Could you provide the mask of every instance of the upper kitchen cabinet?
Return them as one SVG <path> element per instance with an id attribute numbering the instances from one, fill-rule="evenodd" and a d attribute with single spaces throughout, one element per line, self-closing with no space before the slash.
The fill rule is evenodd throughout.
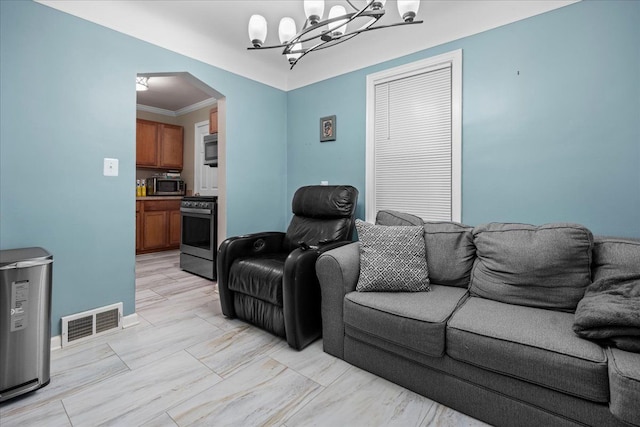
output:
<path id="1" fill-rule="evenodd" d="M 162 168 L 177 169 L 182 170 L 183 166 L 183 127 L 174 125 L 164 124 L 160 124 L 159 132 L 160 136 L 159 146 L 160 156 L 159 167 Z"/>
<path id="2" fill-rule="evenodd" d="M 136 125 L 136 165 L 140 167 L 157 167 L 158 161 L 158 127 L 156 122 L 147 121 L 138 119 Z"/>
<path id="3" fill-rule="evenodd" d="M 183 166 L 184 131 L 182 126 L 168 124 L 141 119 L 137 119 L 136 123 L 137 127 L 136 150 L 136 167 L 163 169 L 182 170 Z"/>
<path id="4" fill-rule="evenodd" d="M 209 134 L 213 134 L 218 132 L 218 117 L 217 106 L 216 108 L 212 108 L 210 111 L 209 126 Z"/>

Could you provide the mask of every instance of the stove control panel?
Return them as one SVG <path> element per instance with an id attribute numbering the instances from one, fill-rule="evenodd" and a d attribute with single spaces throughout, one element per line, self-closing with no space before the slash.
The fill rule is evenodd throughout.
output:
<path id="1" fill-rule="evenodd" d="M 215 203 L 211 202 L 196 202 L 184 201 L 180 203 L 182 207 L 192 208 L 207 209 L 211 209 Z"/>
<path id="2" fill-rule="evenodd" d="M 215 207 L 215 200 L 190 200 L 185 198 L 181 202 L 181 208 L 198 209 L 202 209 L 213 210 Z"/>

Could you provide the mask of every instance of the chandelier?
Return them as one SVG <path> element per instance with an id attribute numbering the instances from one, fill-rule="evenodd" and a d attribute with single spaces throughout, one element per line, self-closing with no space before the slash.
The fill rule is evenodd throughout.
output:
<path id="1" fill-rule="evenodd" d="M 295 20 L 287 16 L 281 19 L 278 32 L 281 45 L 263 46 L 267 33 L 267 21 L 262 15 L 252 15 L 249 21 L 248 30 L 252 46 L 248 50 L 283 48 L 283 53 L 287 58 L 292 69 L 300 59 L 309 53 L 337 45 L 367 31 L 409 24 L 418 24 L 424 22 L 414 20 L 420 4 L 419 0 L 397 0 L 398 11 L 402 21 L 388 25 L 375 25 L 385 14 L 384 6 L 387 0 L 366 0 L 366 4 L 360 9 L 355 6 L 351 0 L 344 0 L 353 11 L 348 13 L 344 6 L 336 5 L 331 8 L 326 19 L 322 20 L 324 9 L 324 0 L 304 0 L 304 8 L 306 19 L 301 30 L 297 32 Z M 362 26 L 353 27 L 356 22 Z M 348 23 L 351 28 L 347 28 Z"/>

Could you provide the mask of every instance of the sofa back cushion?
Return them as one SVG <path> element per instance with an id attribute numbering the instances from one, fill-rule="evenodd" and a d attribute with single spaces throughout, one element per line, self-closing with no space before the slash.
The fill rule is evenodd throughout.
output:
<path id="1" fill-rule="evenodd" d="M 424 222 L 427 263 L 429 267 L 429 276 L 432 283 L 443 285 L 461 287 L 469 287 L 470 275 L 476 255 L 476 251 L 473 240 L 472 227 L 454 222 Z"/>
<path id="2" fill-rule="evenodd" d="M 389 226 L 409 226 L 424 225 L 427 264 L 429 268 L 429 277 L 431 282 L 436 284 L 466 288 L 469 284 L 471 271 L 475 257 L 475 247 L 473 243 L 472 227 L 454 222 L 425 222 L 419 217 L 408 213 L 390 210 L 382 210 L 377 212 L 376 225 Z"/>
<path id="3" fill-rule="evenodd" d="M 593 260 L 593 281 L 610 277 L 629 274 L 640 274 L 640 240 L 608 237 L 597 237 L 594 239 Z"/>
<path id="4" fill-rule="evenodd" d="M 424 221 L 419 217 L 412 214 L 397 211 L 389 210 L 381 210 L 377 212 L 375 225 L 392 226 L 420 226 L 424 224 Z"/>
<path id="5" fill-rule="evenodd" d="M 477 255 L 471 276 L 470 294 L 485 298 L 512 304 L 573 312 L 591 281 L 591 271 L 593 240 L 593 234 L 582 225 L 563 223 L 538 226 L 518 224 L 492 223 L 476 227 L 473 232 Z"/>

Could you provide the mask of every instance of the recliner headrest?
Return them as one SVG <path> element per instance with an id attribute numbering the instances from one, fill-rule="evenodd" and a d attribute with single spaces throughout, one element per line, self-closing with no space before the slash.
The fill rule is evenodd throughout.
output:
<path id="1" fill-rule="evenodd" d="M 292 203 L 292 210 L 295 215 L 316 218 L 333 218 L 350 217 L 354 212 L 357 201 L 358 191 L 355 187 L 346 185 L 324 186 L 316 186 L 307 186 L 299 188 L 294 195 Z"/>

